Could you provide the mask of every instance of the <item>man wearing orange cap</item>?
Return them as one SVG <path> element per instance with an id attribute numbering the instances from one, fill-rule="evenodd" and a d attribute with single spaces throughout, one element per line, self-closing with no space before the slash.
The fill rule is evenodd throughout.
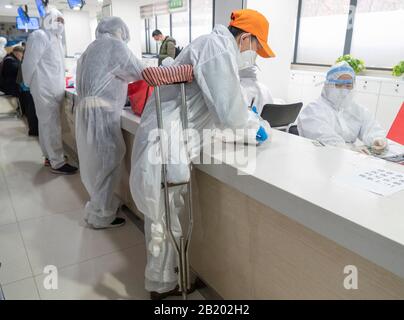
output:
<path id="1" fill-rule="evenodd" d="M 266 58 L 269 57 L 275 57 L 274 53 L 269 47 L 264 39 L 267 39 L 268 33 L 260 35 L 258 30 L 268 30 L 267 21 L 258 19 L 256 20 L 257 24 L 255 25 L 251 25 L 245 16 L 246 10 L 241 10 L 233 13 L 231 19 L 229 30 L 232 33 L 240 47 L 242 63 L 239 67 L 239 74 L 242 92 L 244 99 L 248 102 L 254 101 L 258 115 L 262 112 L 264 105 L 273 103 L 273 99 L 267 86 L 257 80 L 257 72 L 256 61 L 257 53 Z M 261 23 L 263 26 L 259 27 Z"/>
<path id="2" fill-rule="evenodd" d="M 211 34 L 199 37 L 186 47 L 176 59 L 173 65 L 192 64 L 194 73 L 194 81 L 186 86 L 186 97 L 188 108 L 189 127 L 197 131 L 202 138 L 202 129 L 224 128 L 257 130 L 257 140 L 266 138 L 269 124 L 252 116 L 248 108 L 249 102 L 244 100 L 240 85 L 239 70 L 245 66 L 247 60 L 254 58 L 255 52 L 266 58 L 275 56 L 267 43 L 269 24 L 266 18 L 255 10 L 239 10 L 232 13 L 229 28 L 218 24 Z M 178 281 L 176 272 L 177 262 L 176 255 L 165 229 L 164 217 L 165 213 L 161 184 L 160 145 L 155 137 L 148 135 L 156 129 L 155 100 L 153 96 L 146 106 L 135 139 L 132 157 L 132 167 L 130 181 L 131 192 L 137 207 L 145 215 L 145 227 L 146 245 L 148 250 L 145 277 L 146 290 L 151 291 L 151 299 L 162 299 L 170 295 L 178 295 Z M 168 183 L 180 183 L 189 180 L 189 172 L 187 163 L 175 163 L 171 156 L 184 148 L 183 143 L 174 139 L 179 130 L 181 97 L 179 86 L 166 86 L 161 88 L 160 93 L 164 123 L 169 138 Z M 176 190 L 170 189 L 171 223 L 177 237 L 182 234 L 179 215 L 183 208 L 182 186 Z M 191 158 L 200 154 L 200 141 L 191 145 Z"/>

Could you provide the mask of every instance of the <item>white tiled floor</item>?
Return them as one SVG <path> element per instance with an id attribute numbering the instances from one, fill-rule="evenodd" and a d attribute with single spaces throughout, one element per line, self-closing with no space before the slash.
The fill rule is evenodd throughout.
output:
<path id="1" fill-rule="evenodd" d="M 93 230 L 88 228 L 83 220 L 83 207 L 87 198 L 86 192 L 81 183 L 79 175 L 69 177 L 55 176 L 42 166 L 42 158 L 37 139 L 27 137 L 24 123 L 16 119 L 0 119 L 0 261 L 2 265 L 0 269 L 0 281 L 6 299 L 148 299 L 148 294 L 144 289 L 144 270 L 146 262 L 144 240 L 143 234 L 139 230 L 128 218 L 125 227 L 111 230 Z M 44 268 L 49 265 L 57 266 L 58 278 L 58 290 L 46 290 L 44 284 L 47 280 Z M 198 291 L 189 298 L 194 299 L 204 299 Z"/>

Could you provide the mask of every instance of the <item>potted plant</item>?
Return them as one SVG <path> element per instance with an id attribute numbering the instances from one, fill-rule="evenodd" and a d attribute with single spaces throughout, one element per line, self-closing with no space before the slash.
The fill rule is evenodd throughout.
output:
<path id="1" fill-rule="evenodd" d="M 365 64 L 363 60 L 354 58 L 353 56 L 349 55 L 344 55 L 337 59 L 337 63 L 344 61 L 346 61 L 354 70 L 356 74 L 358 74 L 365 70 L 366 70 Z"/>
<path id="2" fill-rule="evenodd" d="M 393 67 L 393 76 L 399 77 L 403 75 L 404 75 L 404 61 L 401 61 L 401 62 L 397 64 L 397 65 Z"/>

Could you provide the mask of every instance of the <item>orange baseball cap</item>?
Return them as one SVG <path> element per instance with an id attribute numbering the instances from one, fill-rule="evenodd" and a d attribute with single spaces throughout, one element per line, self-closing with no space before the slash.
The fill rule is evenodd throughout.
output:
<path id="1" fill-rule="evenodd" d="M 262 57 L 265 58 L 275 57 L 275 54 L 272 50 L 267 43 L 268 39 L 269 29 L 269 22 L 262 14 L 257 11 L 249 9 L 244 9 L 238 10 L 232 12 L 231 16 L 231 20 L 229 25 L 240 29 L 253 35 L 257 38 L 262 48 L 256 52 Z"/>

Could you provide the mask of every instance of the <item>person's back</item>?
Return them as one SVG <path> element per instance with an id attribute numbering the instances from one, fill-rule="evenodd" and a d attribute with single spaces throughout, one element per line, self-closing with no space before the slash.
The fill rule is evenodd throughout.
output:
<path id="1" fill-rule="evenodd" d="M 254 106 L 256 106 L 258 114 L 261 114 L 264 106 L 267 104 L 273 104 L 273 99 L 269 89 L 266 85 L 258 81 L 257 76 L 257 66 L 254 66 L 244 69 L 239 72 L 241 86 L 244 98 L 249 105 L 254 99 Z"/>
<path id="2" fill-rule="evenodd" d="M 118 73 L 124 71 L 126 65 L 131 59 L 126 45 L 121 41 L 110 38 L 108 39 L 98 39 L 91 43 L 87 49 L 80 58 L 78 62 L 76 81 L 77 92 L 80 98 L 89 97 L 93 96 L 105 100 L 114 105 L 119 105 L 124 106 L 127 89 L 127 81 L 120 78 Z"/>
<path id="3" fill-rule="evenodd" d="M 128 83 L 141 79 L 143 65 L 140 60 L 135 57 L 126 44 L 130 41 L 129 29 L 122 19 L 115 17 L 105 17 L 99 23 L 96 30 L 96 39 L 86 50 L 77 62 L 77 90 L 79 101 L 76 107 L 76 137 L 81 177 L 83 183 L 90 197 L 85 208 L 85 221 L 93 228 L 109 228 L 121 226 L 125 223 L 124 219 L 116 216 L 120 201 L 114 194 L 120 175 L 120 166 L 125 154 L 126 150 L 121 128 L 121 113 L 127 95 Z"/>
<path id="4" fill-rule="evenodd" d="M 0 89 L 7 95 L 12 95 L 17 97 L 19 92 L 17 82 L 17 77 L 21 63 L 12 53 L 4 58 L 1 73 Z"/>
<path id="5" fill-rule="evenodd" d="M 60 38 L 51 32 L 40 29 L 33 32 L 29 37 L 27 43 L 24 62 L 23 61 L 22 67 L 23 77 L 25 82 L 32 90 L 36 90 L 45 96 L 57 97 L 60 102 L 63 97 L 65 88 L 64 77 L 65 72 L 64 67 L 64 52 Z"/>
<path id="6" fill-rule="evenodd" d="M 205 35 L 196 39 L 189 45 L 185 47 L 172 65 L 175 66 L 186 64 L 190 64 L 194 66 L 194 81 L 188 85 L 186 90 L 189 112 L 189 117 L 192 123 L 193 114 L 207 113 L 205 117 L 195 129 L 212 128 L 216 125 L 224 124 L 230 127 L 243 127 L 244 123 L 239 123 L 240 115 L 238 112 L 232 112 L 231 107 L 240 103 L 238 101 L 244 101 L 240 91 L 234 90 L 234 96 L 222 98 L 227 101 L 222 103 L 223 107 L 228 106 L 228 109 L 219 114 L 215 110 L 215 103 L 220 103 L 220 97 L 218 102 L 214 101 L 223 92 L 228 92 L 233 91 L 234 83 L 239 83 L 237 68 L 233 69 L 232 65 L 237 66 L 237 47 L 232 43 L 231 35 L 225 26 L 218 25 L 211 34 Z M 160 95 L 163 108 L 167 112 L 180 106 L 179 93 L 179 87 L 175 86 L 162 86 Z M 142 118 L 146 119 L 148 114 L 153 114 L 151 117 L 155 116 L 155 99 L 153 95 L 147 104 Z M 226 67 L 226 81 L 221 81 L 217 79 L 223 69 L 218 59 L 212 59 L 223 54 L 223 60 L 229 61 Z M 218 92 L 218 96 L 208 96 L 203 93 L 210 89 L 214 92 Z M 224 37 L 223 33 L 229 35 Z M 228 102 L 229 99 L 235 103 Z M 246 114 L 244 119 L 248 119 Z"/>
<path id="7" fill-rule="evenodd" d="M 3 37 L 0 37 L 0 62 L 4 60 L 3 59 L 7 56 L 7 50 L 6 52 L 5 47 L 7 43 L 7 39 Z"/>

